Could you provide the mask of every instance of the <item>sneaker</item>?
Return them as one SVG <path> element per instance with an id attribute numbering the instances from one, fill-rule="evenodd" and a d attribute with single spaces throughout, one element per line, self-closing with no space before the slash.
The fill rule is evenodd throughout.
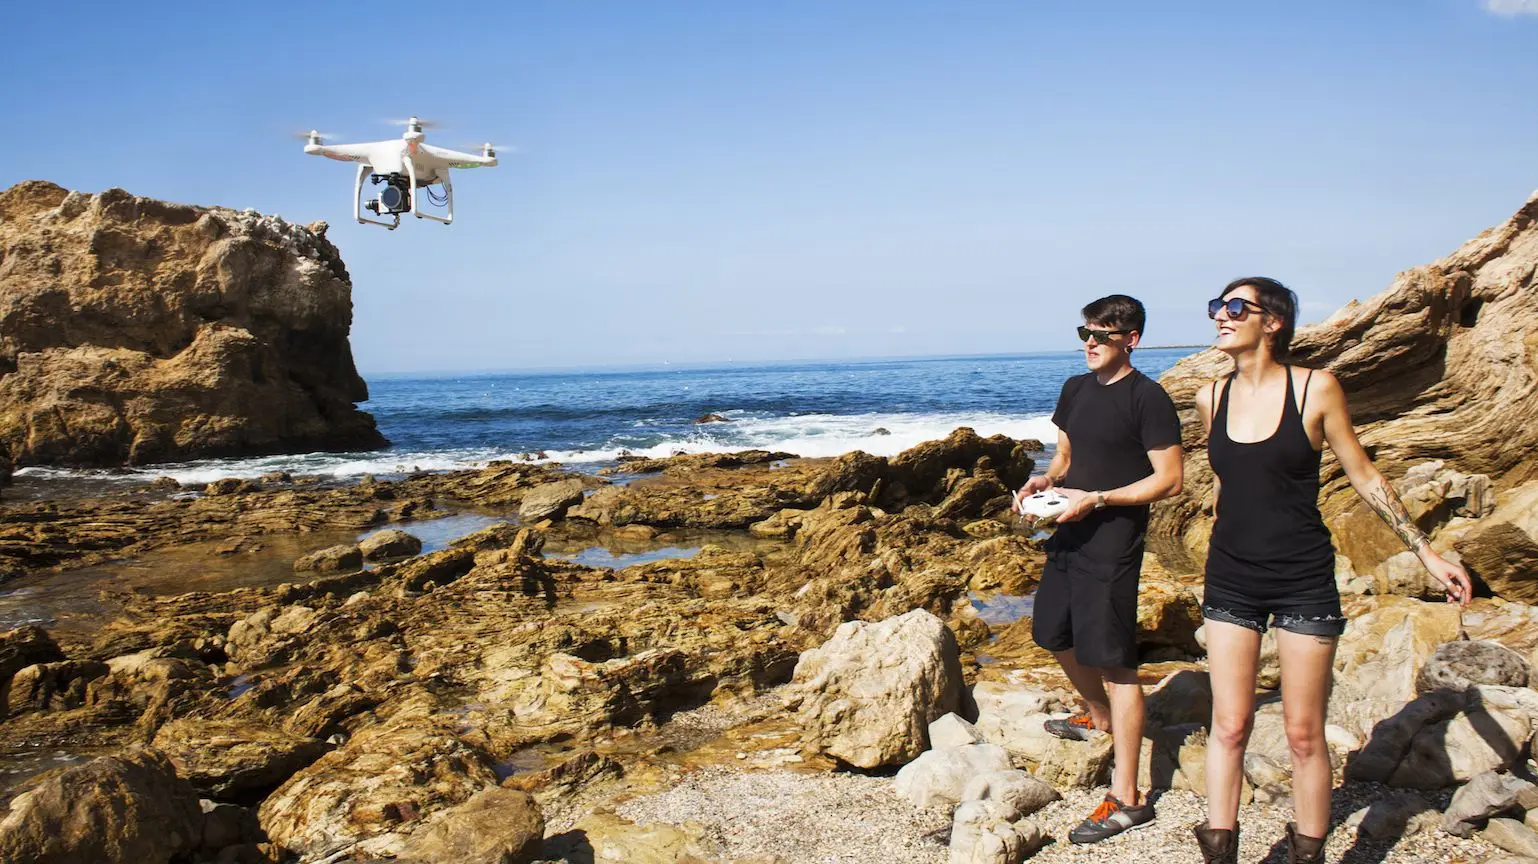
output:
<path id="1" fill-rule="evenodd" d="M 1154 807 L 1146 799 L 1141 806 L 1129 807 L 1109 793 L 1098 807 L 1078 826 L 1069 832 L 1069 840 L 1075 844 L 1090 844 L 1104 840 L 1130 829 L 1137 828 L 1151 823 L 1155 817 Z"/>
<path id="2" fill-rule="evenodd" d="M 1077 714 L 1066 718 L 1054 718 L 1044 721 L 1043 727 L 1046 732 L 1062 739 L 1081 741 L 1089 741 L 1097 730 L 1091 718 L 1086 714 Z"/>

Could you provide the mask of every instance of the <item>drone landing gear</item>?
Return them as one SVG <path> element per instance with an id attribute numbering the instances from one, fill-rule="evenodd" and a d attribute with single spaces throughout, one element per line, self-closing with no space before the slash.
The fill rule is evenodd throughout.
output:
<path id="1" fill-rule="evenodd" d="M 445 168 L 442 172 L 441 184 L 444 190 L 447 215 L 441 217 L 433 214 L 420 212 L 417 205 L 418 199 L 416 195 L 411 195 L 411 213 L 420 219 L 428 219 L 446 224 L 451 224 L 453 219 L 453 200 L 452 187 Z M 410 182 L 410 188 L 414 190 L 417 186 L 417 178 L 414 161 L 408 156 L 403 160 Z"/>

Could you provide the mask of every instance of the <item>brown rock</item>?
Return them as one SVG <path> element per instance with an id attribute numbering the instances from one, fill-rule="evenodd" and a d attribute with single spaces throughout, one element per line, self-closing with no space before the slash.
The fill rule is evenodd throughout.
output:
<path id="1" fill-rule="evenodd" d="M 543 844 L 544 821 L 539 807 L 528 794 L 510 789 L 492 787 L 482 791 L 463 803 L 444 812 L 431 826 L 412 835 L 405 845 L 400 857 L 435 862 L 455 862 L 459 864 L 526 864 L 540 857 Z"/>
<path id="2" fill-rule="evenodd" d="M 36 664 L 63 660 L 64 656 L 54 641 L 45 630 L 34 626 L 27 626 L 0 635 L 0 719 L 4 718 L 13 675 L 25 667 Z"/>
<path id="3" fill-rule="evenodd" d="M 1530 482 L 1502 497 L 1494 511 L 1456 540 L 1455 547 L 1472 576 L 1483 582 L 1500 598 L 1529 604 L 1538 603 L 1538 482 Z"/>
<path id="4" fill-rule="evenodd" d="M 163 864 L 183 860 L 202 842 L 203 816 L 197 796 L 188 782 L 177 777 L 168 759 L 153 750 L 135 748 L 120 756 L 103 757 L 54 775 L 11 800 L 9 815 L 0 824 L 0 861 L 39 864 L 76 864 L 80 862 L 137 862 Z"/>
<path id="5" fill-rule="evenodd" d="M 350 283 L 339 253 L 324 237 L 275 217 L 164 203 L 112 189 L 95 196 L 73 193 L 49 183 L 28 180 L 0 194 L 0 293 L 0 369 L 0 440 L 17 464 L 113 465 L 278 452 L 372 448 L 386 444 L 369 416 L 352 405 L 367 398 L 366 386 L 355 370 L 347 338 L 351 320 Z"/>
<path id="6" fill-rule="evenodd" d="M 357 545 L 337 545 L 318 550 L 305 555 L 295 561 L 293 567 L 295 571 L 303 572 L 308 571 L 331 572 L 355 570 L 361 567 L 363 562 L 363 552 Z"/>
<path id="7" fill-rule="evenodd" d="M 422 549 L 422 541 L 416 537 L 401 530 L 390 529 L 372 534 L 362 539 L 359 544 L 359 548 L 364 558 L 371 561 L 410 557 L 419 554 Z"/>
<path id="8" fill-rule="evenodd" d="M 538 486 L 526 493 L 519 508 L 519 519 L 526 523 L 532 523 L 547 519 L 559 519 L 564 517 L 568 509 L 581 503 L 584 498 L 584 484 L 582 480 L 572 479 Z"/>
<path id="9" fill-rule="evenodd" d="M 179 719 L 160 727 L 153 742 L 171 761 L 180 776 L 187 778 L 200 794 L 217 799 L 253 803 L 324 754 L 329 747 L 322 741 L 297 736 L 256 723 L 238 721 Z"/>

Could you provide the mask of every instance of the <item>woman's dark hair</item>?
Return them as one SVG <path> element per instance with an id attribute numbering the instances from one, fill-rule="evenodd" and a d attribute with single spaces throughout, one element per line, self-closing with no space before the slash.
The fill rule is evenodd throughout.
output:
<path id="1" fill-rule="evenodd" d="M 1255 289 L 1258 303 L 1267 313 L 1281 322 L 1281 328 L 1270 335 L 1273 357 L 1279 361 L 1288 359 L 1291 344 L 1295 331 L 1299 303 L 1295 293 L 1277 280 L 1265 277 L 1246 277 L 1231 281 L 1222 291 L 1219 298 L 1224 298 L 1237 289 L 1248 284 Z"/>

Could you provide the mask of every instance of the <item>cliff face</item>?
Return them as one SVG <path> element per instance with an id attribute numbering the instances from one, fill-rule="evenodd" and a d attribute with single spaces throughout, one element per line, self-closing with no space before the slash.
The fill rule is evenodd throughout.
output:
<path id="1" fill-rule="evenodd" d="M 1523 485 L 1538 478 L 1538 247 L 1538 196 L 1534 196 L 1510 220 L 1479 235 L 1444 259 L 1403 272 L 1387 290 L 1364 303 L 1353 302 L 1322 324 L 1298 330 L 1294 351 L 1300 365 L 1333 370 L 1344 386 L 1360 438 L 1386 478 L 1402 483 L 1408 469 L 1435 460 L 1464 475 L 1488 475 L 1500 499 L 1510 501 Z M 1225 355 L 1211 349 L 1181 361 L 1160 379 L 1182 412 L 1188 452 L 1186 494 L 1155 509 L 1154 533 L 1179 539 L 1196 563 L 1202 560 L 1210 527 L 1211 472 L 1206 460 L 1205 437 L 1193 405 L 1196 389 L 1233 368 Z M 1357 497 L 1327 449 L 1322 475 L 1321 507 L 1341 552 L 1363 573 L 1404 548 Z"/>
<path id="2" fill-rule="evenodd" d="M 71 192 L 49 183 L 29 180 L 0 193 L 0 446 L 14 465 L 104 466 L 323 449 L 372 449 L 386 444 L 370 416 L 353 405 L 368 398 L 366 385 L 355 369 L 348 340 L 351 318 L 350 280 L 338 251 L 324 236 L 324 223 L 309 229 L 259 214 L 164 203 L 112 189 L 95 196 Z"/>

